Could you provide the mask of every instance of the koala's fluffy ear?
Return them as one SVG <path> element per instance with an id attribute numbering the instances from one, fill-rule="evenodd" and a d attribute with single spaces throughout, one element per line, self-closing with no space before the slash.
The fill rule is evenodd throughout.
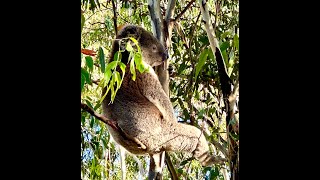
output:
<path id="1" fill-rule="evenodd" d="M 136 26 L 130 25 L 123 27 L 120 31 L 118 36 L 120 37 L 118 38 L 123 38 L 132 37 L 138 40 L 140 39 L 141 33 L 141 28 Z"/>
<path id="2" fill-rule="evenodd" d="M 135 44 L 129 39 L 128 38 L 128 37 L 132 37 L 139 41 L 142 31 L 140 27 L 135 26 L 131 25 L 129 25 L 124 27 L 120 30 L 117 38 L 120 39 L 121 39 L 120 44 L 120 48 L 121 50 L 125 50 L 127 42 L 130 42 L 132 47 L 135 48 Z"/>

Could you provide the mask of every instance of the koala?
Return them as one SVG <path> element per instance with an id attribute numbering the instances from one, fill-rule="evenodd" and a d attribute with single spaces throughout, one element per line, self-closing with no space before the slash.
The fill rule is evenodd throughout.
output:
<path id="1" fill-rule="evenodd" d="M 112 127 L 107 126 L 110 133 L 115 141 L 129 152 L 138 155 L 150 155 L 165 151 L 175 151 L 191 153 L 193 157 L 200 161 L 201 165 L 208 166 L 217 163 L 221 163 L 221 159 L 210 154 L 208 144 L 202 131 L 196 127 L 178 122 L 174 114 L 174 110 L 172 105 L 170 99 L 163 89 L 157 76 L 152 67 L 160 65 L 167 59 L 168 55 L 163 45 L 149 32 L 139 26 L 133 25 L 125 25 L 119 32 L 113 44 L 110 56 L 110 62 L 119 48 L 125 50 L 124 46 L 119 43 L 119 39 L 130 37 L 134 37 L 138 42 L 141 49 L 142 59 L 149 68 L 148 72 L 141 73 L 136 70 L 136 79 L 132 81 L 132 76 L 130 72 L 130 67 L 127 63 L 126 72 L 122 84 L 116 95 L 113 103 L 110 103 L 110 93 L 106 96 L 102 103 L 103 112 L 106 117 L 116 122 L 119 128 L 131 138 L 127 138 Z M 121 62 L 128 63 L 129 52 L 123 52 Z M 102 90 L 102 95 L 105 94 L 107 87 Z M 131 139 L 137 139 L 139 143 L 138 142 Z"/>

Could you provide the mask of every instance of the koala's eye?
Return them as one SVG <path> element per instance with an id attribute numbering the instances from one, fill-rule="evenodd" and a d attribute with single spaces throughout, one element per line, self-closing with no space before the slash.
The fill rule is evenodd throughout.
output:
<path id="1" fill-rule="evenodd" d="M 152 46 L 152 51 L 155 52 L 157 52 L 157 46 L 155 45 Z"/>

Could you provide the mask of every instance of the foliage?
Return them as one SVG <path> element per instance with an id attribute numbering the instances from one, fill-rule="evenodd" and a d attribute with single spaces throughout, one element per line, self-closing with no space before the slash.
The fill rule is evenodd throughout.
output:
<path id="1" fill-rule="evenodd" d="M 172 46 L 170 50 L 170 63 L 175 69 L 170 81 L 170 96 L 179 122 L 191 124 L 204 130 L 207 139 L 214 154 L 222 155 L 221 149 L 211 144 L 217 141 L 224 150 L 228 151 L 228 137 L 226 129 L 225 112 L 215 57 L 210 48 L 208 38 L 201 20 L 201 15 L 198 2 L 194 2 L 192 6 L 176 21 L 172 37 Z M 91 0 L 81 0 L 81 7 L 83 12 L 81 16 L 81 100 L 97 112 L 101 114 L 101 88 L 107 86 L 114 97 L 121 84 L 124 73 L 124 64 L 119 61 L 121 53 L 120 51 L 110 63 L 108 55 L 111 50 L 111 46 L 115 36 L 114 17 L 112 0 L 107 1 Z M 119 153 L 119 147 L 112 141 L 105 124 L 91 116 L 89 113 L 82 111 L 81 116 L 81 179 L 121 179 L 121 173 Z M 211 1 L 208 5 L 214 25 L 219 44 L 226 66 L 228 74 L 233 82 L 239 77 L 239 36 L 238 1 L 226 0 Z M 228 167 L 218 165 L 211 167 L 202 168 L 198 162 L 189 159 L 189 155 L 182 153 L 171 153 L 170 157 L 180 179 L 224 179 L 230 173 Z M 151 32 L 151 26 L 147 1 L 115 1 L 117 25 L 129 24 L 138 24 Z M 146 178 L 146 174 L 140 174 L 139 162 L 143 167 L 145 173 L 148 169 L 149 157 L 135 157 L 126 153 L 127 179 L 133 179 Z M 128 42 L 126 49 L 132 51 L 132 64 L 140 71 L 144 71 L 138 51 L 134 51 Z M 180 14 L 187 5 L 187 1 L 176 1 L 175 15 Z M 165 166 L 163 179 L 170 179 L 170 174 Z M 161 6 L 166 8 L 166 1 L 161 1 Z M 114 70 L 118 67 L 122 69 L 122 74 Z M 135 68 L 131 68 L 131 73 L 134 73 Z M 239 121 L 238 113 L 235 120 Z"/>

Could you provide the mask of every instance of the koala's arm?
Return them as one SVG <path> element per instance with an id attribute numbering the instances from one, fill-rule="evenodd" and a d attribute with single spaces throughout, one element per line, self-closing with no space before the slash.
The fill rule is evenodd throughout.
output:
<path id="1" fill-rule="evenodd" d="M 176 121 L 173 110 L 173 106 L 172 105 L 169 97 L 168 97 L 163 89 L 161 84 L 157 76 L 152 68 L 150 67 L 148 72 L 140 74 L 137 78 L 139 84 L 139 88 L 142 95 L 144 96 L 159 109 L 165 120 L 172 121 Z"/>

